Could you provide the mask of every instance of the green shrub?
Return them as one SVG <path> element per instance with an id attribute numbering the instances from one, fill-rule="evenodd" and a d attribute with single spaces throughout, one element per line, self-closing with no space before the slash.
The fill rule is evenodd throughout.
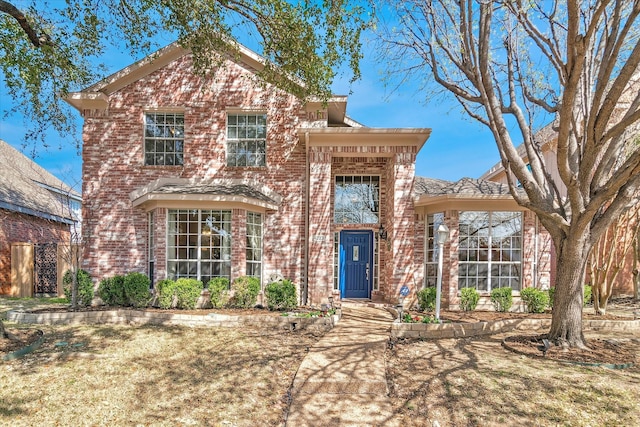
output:
<path id="1" fill-rule="evenodd" d="M 586 305 L 592 302 L 592 288 L 590 285 L 586 285 L 585 284 L 583 293 L 584 301 L 584 305 Z M 556 287 L 552 287 L 548 289 L 549 299 L 549 307 L 553 309 L 554 304 L 555 288 Z"/>
<path id="2" fill-rule="evenodd" d="M 461 293 L 460 302 L 460 308 L 464 311 L 473 311 L 477 306 L 480 297 L 478 291 L 474 288 L 464 288 L 459 292 Z"/>
<path id="3" fill-rule="evenodd" d="M 201 294 L 203 287 L 203 283 L 197 279 L 189 278 L 180 278 L 176 280 L 174 288 L 176 299 L 176 307 L 182 309 L 196 309 L 197 301 Z"/>
<path id="4" fill-rule="evenodd" d="M 77 281 L 78 285 L 77 292 L 77 303 L 81 306 L 88 306 L 90 305 L 94 295 L 94 287 L 89 273 L 82 269 L 77 271 Z M 72 283 L 73 275 L 71 270 L 67 270 L 63 277 L 63 291 L 66 297 L 71 301 L 72 295 Z"/>
<path id="5" fill-rule="evenodd" d="M 268 310 L 289 310 L 297 307 L 297 298 L 295 285 L 289 280 L 285 280 L 282 281 L 269 283 L 265 288 L 265 294 Z"/>
<path id="6" fill-rule="evenodd" d="M 503 287 L 491 290 L 490 298 L 497 312 L 508 312 L 512 305 L 512 289 L 509 287 Z"/>
<path id="7" fill-rule="evenodd" d="M 210 300 L 213 307 L 218 308 L 223 306 L 227 304 L 229 300 L 229 279 L 225 277 L 217 277 L 211 279 L 208 283 L 208 289 L 210 293 Z"/>
<path id="8" fill-rule="evenodd" d="M 163 309 L 167 309 L 172 308 L 174 304 L 175 288 L 175 281 L 169 279 L 165 279 L 158 282 L 156 286 L 157 300 L 158 306 Z"/>
<path id="9" fill-rule="evenodd" d="M 417 295 L 419 306 L 421 311 L 431 311 L 435 310 L 436 302 L 436 295 L 437 291 L 435 287 L 428 287 L 418 291 Z"/>
<path id="10" fill-rule="evenodd" d="M 525 304 L 528 312 L 531 313 L 543 313 L 549 304 L 549 293 L 545 291 L 535 288 L 530 287 L 521 290 L 520 295 L 522 300 Z"/>
<path id="11" fill-rule="evenodd" d="M 549 307 L 553 310 L 555 291 L 555 287 L 552 287 L 548 289 L 549 301 Z"/>
<path id="12" fill-rule="evenodd" d="M 584 298 L 583 302 L 585 306 L 590 303 L 592 302 L 592 287 L 589 285 L 585 285 L 584 288 Z"/>
<path id="13" fill-rule="evenodd" d="M 124 288 L 124 276 L 117 275 L 102 280 L 99 285 L 98 294 L 105 304 L 112 306 L 122 306 L 126 304 L 126 298 Z"/>
<path id="14" fill-rule="evenodd" d="M 233 296 L 230 304 L 236 307 L 247 308 L 254 307 L 257 301 L 257 296 L 260 291 L 260 280 L 257 278 L 249 276 L 242 276 L 234 279 L 232 286 Z"/>
<path id="15" fill-rule="evenodd" d="M 126 304 L 137 308 L 146 307 L 150 301 L 150 295 L 149 291 L 150 283 L 150 279 L 144 274 L 137 272 L 131 272 L 124 277 L 124 292 L 126 300 Z"/>

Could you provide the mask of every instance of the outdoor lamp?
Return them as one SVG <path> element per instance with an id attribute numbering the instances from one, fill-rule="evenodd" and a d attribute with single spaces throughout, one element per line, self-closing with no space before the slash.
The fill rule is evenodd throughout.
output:
<path id="1" fill-rule="evenodd" d="M 383 224 L 380 224 L 379 231 L 378 231 L 380 239 L 385 240 L 387 239 L 387 232 L 385 229 Z"/>
<path id="2" fill-rule="evenodd" d="M 444 244 L 448 241 L 450 232 L 448 228 L 445 224 L 441 224 L 437 227 L 436 234 L 435 232 L 437 238 L 436 243 L 438 247 L 438 264 L 437 277 L 436 300 L 436 312 L 435 316 L 437 321 L 440 322 L 440 313 L 441 295 L 442 281 L 443 259 L 443 250 Z"/>

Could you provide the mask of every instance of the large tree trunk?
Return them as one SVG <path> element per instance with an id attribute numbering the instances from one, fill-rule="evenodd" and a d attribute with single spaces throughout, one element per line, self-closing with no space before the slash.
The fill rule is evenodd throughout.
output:
<path id="1" fill-rule="evenodd" d="M 557 268 L 554 301 L 552 313 L 552 322 L 548 337 L 557 345 L 565 347 L 572 347 L 585 348 L 586 344 L 582 329 L 583 297 L 583 286 L 586 265 L 590 248 L 585 237 L 575 238 L 566 237 L 560 241 L 557 254 Z"/>

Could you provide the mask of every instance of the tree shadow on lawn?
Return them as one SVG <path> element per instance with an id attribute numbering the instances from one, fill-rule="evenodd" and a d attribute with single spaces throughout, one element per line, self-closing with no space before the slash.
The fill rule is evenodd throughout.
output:
<path id="1" fill-rule="evenodd" d="M 501 348 L 501 339 L 497 337 L 470 339 L 453 339 L 422 341 L 404 341 L 396 343 L 388 355 L 388 379 L 396 413 L 404 425 L 412 426 L 430 424 L 437 420 L 441 425 L 552 425 L 572 420 L 578 425 L 592 423 L 594 418 L 601 424 L 635 425 L 640 419 L 635 395 L 640 389 L 637 385 L 640 372 L 636 367 L 626 371 L 613 371 L 604 369 L 562 365 L 554 361 L 532 359 L 519 356 Z M 594 406 L 595 401 L 604 402 Z M 635 385 L 630 391 L 629 384 Z"/>

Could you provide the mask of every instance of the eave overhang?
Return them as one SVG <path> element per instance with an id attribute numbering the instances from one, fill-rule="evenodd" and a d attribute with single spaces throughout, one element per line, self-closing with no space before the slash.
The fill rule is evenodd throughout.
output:
<path id="1" fill-rule="evenodd" d="M 414 207 L 417 213 L 423 213 L 423 214 L 453 210 L 461 211 L 466 210 L 472 210 L 481 211 L 492 210 L 525 211 L 526 209 L 518 204 L 511 195 L 480 195 L 458 194 L 446 194 L 444 195 L 422 195 L 414 197 Z"/>
<path id="2" fill-rule="evenodd" d="M 196 181 L 185 179 L 158 179 L 143 187 L 137 189 L 130 193 L 130 198 L 133 207 L 138 207 L 149 210 L 159 207 L 172 208 L 218 208 L 222 207 L 264 211 L 269 210 L 277 210 L 281 202 L 281 196 L 261 184 L 237 180 L 222 180 Z"/>
<path id="3" fill-rule="evenodd" d="M 330 127 L 328 128 L 302 128 L 298 130 L 298 135 L 301 141 L 307 140 L 310 147 L 320 147 L 324 146 L 343 147 L 361 147 L 382 146 L 386 147 L 405 146 L 412 146 L 416 147 L 416 152 L 420 150 L 431 134 L 431 129 L 427 128 L 387 128 L 349 127 Z M 366 151 L 361 154 L 366 156 Z M 388 157 L 392 153 L 386 153 Z M 378 156 L 381 154 L 374 154 Z"/>

